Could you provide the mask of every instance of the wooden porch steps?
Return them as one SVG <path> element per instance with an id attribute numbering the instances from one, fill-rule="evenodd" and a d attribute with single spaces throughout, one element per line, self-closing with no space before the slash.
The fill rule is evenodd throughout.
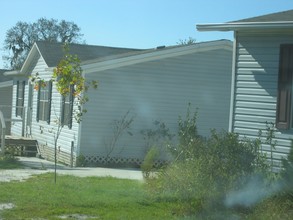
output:
<path id="1" fill-rule="evenodd" d="M 23 137 L 6 135 L 5 138 L 5 151 L 9 152 L 15 155 L 22 156 L 31 156 L 35 157 L 38 152 L 37 148 L 38 146 L 37 140 L 29 138 Z"/>

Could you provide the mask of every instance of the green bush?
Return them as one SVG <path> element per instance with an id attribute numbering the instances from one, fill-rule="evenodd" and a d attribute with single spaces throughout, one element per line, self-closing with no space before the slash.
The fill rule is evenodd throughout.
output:
<path id="1" fill-rule="evenodd" d="M 151 173 L 154 171 L 155 165 L 155 161 L 158 156 L 159 156 L 159 152 L 156 146 L 152 146 L 146 155 L 144 159 L 144 160 L 141 165 L 141 169 L 143 173 L 144 178 L 149 178 Z"/>
<path id="2" fill-rule="evenodd" d="M 241 178 L 259 170 L 266 170 L 266 165 L 265 160 L 257 153 L 256 153 L 260 143 L 256 141 L 240 141 L 238 135 L 226 132 L 217 133 L 213 130 L 211 137 L 205 141 L 199 140 L 192 141 L 195 153 L 197 148 L 201 149 L 197 152 L 199 153 L 193 155 L 189 153 L 190 157 L 183 160 L 177 160 L 159 174 L 159 180 L 162 187 L 160 189 L 164 195 L 176 195 L 179 200 L 183 200 L 195 198 L 196 199 L 210 198 L 220 196 L 235 186 L 236 180 L 240 188 L 241 184 Z"/>
<path id="3" fill-rule="evenodd" d="M 79 167 L 85 167 L 87 164 L 86 157 L 84 155 L 80 154 L 76 159 L 76 166 Z"/>
<path id="4" fill-rule="evenodd" d="M 198 134 L 196 125 L 197 113 L 190 114 L 190 105 L 185 119 L 179 118 L 179 129 L 178 136 L 179 144 L 170 148 L 175 160 L 166 168 L 160 171 L 156 180 L 149 183 L 149 186 L 154 193 L 158 194 L 160 199 L 173 200 L 177 200 L 184 204 L 187 202 L 191 207 L 194 203 L 199 209 L 203 208 L 219 206 L 223 207 L 224 198 L 226 193 L 233 189 L 234 190 L 242 187 L 248 181 L 246 177 L 260 172 L 266 172 L 268 166 L 265 159 L 265 156 L 260 153 L 261 143 L 260 139 L 250 140 L 241 138 L 236 134 L 223 131 L 221 132 L 212 131 L 209 138 L 203 138 Z"/>

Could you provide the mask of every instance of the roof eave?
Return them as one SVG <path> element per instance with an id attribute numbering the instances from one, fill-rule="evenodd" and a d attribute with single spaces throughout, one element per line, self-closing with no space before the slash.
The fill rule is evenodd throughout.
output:
<path id="1" fill-rule="evenodd" d="M 234 31 L 241 30 L 268 29 L 288 29 L 293 28 L 293 21 L 284 21 L 280 22 L 238 22 L 224 23 L 204 24 L 200 24 L 196 25 L 197 30 L 200 31 Z"/>
<path id="2" fill-rule="evenodd" d="M 5 71 L 3 74 L 6 76 L 19 76 L 24 75 L 20 72 L 22 71 L 17 70 L 13 70 L 11 71 Z"/>

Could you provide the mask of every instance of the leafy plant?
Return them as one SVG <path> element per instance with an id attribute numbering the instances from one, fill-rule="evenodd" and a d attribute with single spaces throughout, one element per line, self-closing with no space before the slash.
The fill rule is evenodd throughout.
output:
<path id="1" fill-rule="evenodd" d="M 144 178 L 148 179 L 153 171 L 154 171 L 155 165 L 155 161 L 158 156 L 159 156 L 159 152 L 156 146 L 154 146 L 150 148 L 145 157 L 144 160 L 141 165 L 141 169 L 143 173 Z"/>
<path id="2" fill-rule="evenodd" d="M 87 164 L 86 157 L 84 155 L 80 154 L 76 159 L 76 166 L 79 167 L 85 167 Z"/>
<path id="3" fill-rule="evenodd" d="M 266 139 L 265 143 L 269 145 L 270 147 L 270 153 L 271 169 L 272 173 L 273 171 L 273 152 L 275 149 L 275 145 L 276 147 L 277 141 L 273 139 L 275 139 L 275 131 L 274 127 L 275 127 L 274 123 L 270 122 L 272 123 L 266 122 L 266 130 L 265 128 L 266 134 Z"/>
<path id="4" fill-rule="evenodd" d="M 79 123 L 81 120 L 83 114 L 86 113 L 86 109 L 82 109 L 82 105 L 89 101 L 89 100 L 85 93 L 92 86 L 95 90 L 98 85 L 97 81 L 93 81 L 89 82 L 86 81 L 80 64 L 80 60 L 77 55 L 73 55 L 69 53 L 69 48 L 67 44 L 65 44 L 64 49 L 64 57 L 60 61 L 56 68 L 54 68 L 53 73 L 52 80 L 56 82 L 56 87 L 58 92 L 63 96 L 67 96 L 71 92 L 72 92 L 70 88 L 73 86 L 73 95 L 76 99 L 77 108 L 74 115 L 75 120 Z"/>
<path id="5" fill-rule="evenodd" d="M 204 139 L 198 134 L 196 122 L 197 120 L 197 112 L 196 110 L 193 114 L 191 111 L 191 105 L 189 102 L 188 106 L 186 116 L 184 119 L 180 116 L 179 115 L 178 126 L 178 136 L 179 144 L 175 146 L 170 144 L 169 149 L 172 155 L 174 156 L 175 160 L 183 160 L 194 157 L 196 155 L 201 151 L 205 149 L 201 149 L 199 148 L 204 147 L 203 141 Z"/>

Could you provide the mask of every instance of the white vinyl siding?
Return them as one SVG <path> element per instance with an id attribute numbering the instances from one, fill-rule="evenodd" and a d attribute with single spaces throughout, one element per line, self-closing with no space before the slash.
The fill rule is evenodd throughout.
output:
<path id="1" fill-rule="evenodd" d="M 61 104 L 61 96 L 56 89 L 56 88 L 53 82 L 52 91 L 52 96 L 50 118 L 50 125 L 45 121 L 36 121 L 37 116 L 38 96 L 38 91 L 33 89 L 32 94 L 32 106 L 31 127 L 26 127 L 25 135 L 36 139 L 41 149 L 44 145 L 48 149 L 44 155 L 41 156 L 50 159 L 54 159 L 54 136 L 58 130 L 58 120 L 60 120 Z M 78 129 L 79 125 L 74 121 L 70 130 L 68 127 L 64 126 L 59 137 L 57 145 L 58 154 L 62 154 L 70 155 L 71 151 L 71 142 L 74 141 L 74 155 L 76 155 L 78 138 Z M 46 81 L 51 80 L 52 72 L 48 67 L 45 62 L 41 55 L 36 56 L 36 61 L 31 63 L 31 69 L 29 74 L 34 74 L 38 73 L 40 78 Z M 13 135 L 21 135 L 21 122 L 14 122 L 12 126 L 12 131 Z M 25 86 L 25 107 L 29 106 L 28 105 L 28 92 L 29 86 Z M 13 103 L 16 103 L 16 82 L 13 87 Z M 63 160 L 58 156 L 58 160 Z M 68 163 L 68 159 L 66 162 Z"/>
<path id="2" fill-rule="evenodd" d="M 131 136 L 126 132 L 119 138 L 116 149 L 111 154 L 112 157 L 133 158 L 138 158 L 143 159 L 146 153 L 145 142 L 140 132 L 144 129 L 148 129 L 155 128 L 153 122 L 156 121 L 164 122 L 173 134 L 177 134 L 178 128 L 178 116 L 185 117 L 189 102 L 194 112 L 198 107 L 198 119 L 197 121 L 199 133 L 204 136 L 208 136 L 212 128 L 219 130 L 223 129 L 228 130 L 229 120 L 230 97 L 232 52 L 232 43 L 230 50 L 222 49 L 199 52 L 194 51 L 193 53 L 145 62 L 86 74 L 87 80 L 99 80 L 98 90 L 89 90 L 89 101 L 85 107 L 88 111 L 83 119 L 81 129 L 81 141 L 80 146 L 82 154 L 88 156 L 106 156 L 107 152 L 106 146 L 113 137 L 113 122 L 122 118 L 125 113 L 129 111 L 129 115 L 134 117 L 134 120 L 130 127 Z"/>
<path id="3" fill-rule="evenodd" d="M 236 43 L 236 66 L 234 106 L 233 123 L 233 131 L 247 137 L 256 138 L 258 134 L 259 130 L 266 130 L 266 122 L 272 123 L 276 122 L 277 89 L 278 85 L 279 57 L 280 45 L 283 44 L 293 43 L 293 31 L 278 33 L 280 32 L 237 32 Z M 290 131 L 285 131 L 287 132 L 277 130 L 276 135 L 277 145 L 274 153 L 275 163 L 277 167 L 282 157 L 286 157 L 286 153 L 288 153 L 291 142 L 288 138 L 293 138 Z"/>

